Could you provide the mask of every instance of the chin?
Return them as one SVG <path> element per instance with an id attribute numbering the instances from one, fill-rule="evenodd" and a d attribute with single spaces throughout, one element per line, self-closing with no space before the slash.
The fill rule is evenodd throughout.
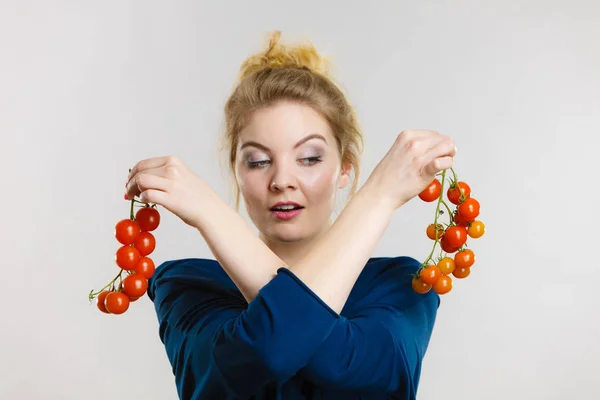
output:
<path id="1" fill-rule="evenodd" d="M 280 225 L 278 226 L 268 226 L 263 230 L 261 230 L 268 239 L 279 242 L 287 243 L 291 243 L 301 241 L 307 237 L 307 232 L 301 231 L 303 230 L 296 226 L 286 225 Z"/>
<path id="2" fill-rule="evenodd" d="M 284 229 L 277 229 L 270 231 L 268 235 L 270 239 L 275 240 L 279 242 L 289 243 L 296 242 L 300 241 L 306 237 L 306 235 L 299 232 L 288 230 L 286 231 L 285 226 Z"/>

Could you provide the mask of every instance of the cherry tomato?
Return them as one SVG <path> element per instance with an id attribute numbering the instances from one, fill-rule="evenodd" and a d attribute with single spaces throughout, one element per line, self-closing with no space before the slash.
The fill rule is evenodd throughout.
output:
<path id="1" fill-rule="evenodd" d="M 463 279 L 469 276 L 471 271 L 471 268 L 467 267 L 462 267 L 458 268 L 458 267 L 453 271 L 452 275 L 457 278 L 459 279 Z"/>
<path id="2" fill-rule="evenodd" d="M 143 207 L 138 210 L 135 217 L 141 231 L 153 231 L 159 226 L 160 222 L 160 215 L 157 209 L 152 207 Z"/>
<path id="3" fill-rule="evenodd" d="M 136 222 L 130 219 L 123 219 L 116 224 L 115 229 L 114 235 L 118 241 L 122 244 L 127 245 L 134 243 L 140 232 L 140 228 Z"/>
<path id="4" fill-rule="evenodd" d="M 441 295 L 445 294 L 451 291 L 453 286 L 453 282 L 451 277 L 449 276 L 441 276 L 435 283 L 432 287 L 433 287 L 434 292 Z"/>
<path id="5" fill-rule="evenodd" d="M 472 221 L 468 229 L 468 235 L 473 238 L 480 238 L 485 232 L 485 226 L 483 222 L 478 220 Z"/>
<path id="6" fill-rule="evenodd" d="M 469 268 L 474 264 L 475 260 L 475 255 L 473 251 L 469 249 L 465 249 L 455 254 L 454 259 L 456 266 L 456 268 Z"/>
<path id="7" fill-rule="evenodd" d="M 477 200 L 473 198 L 469 198 L 462 203 L 458 207 L 458 212 L 464 220 L 469 221 L 473 221 L 479 215 L 480 211 L 480 205 Z"/>
<path id="8" fill-rule="evenodd" d="M 110 292 L 106 297 L 105 304 L 106 302 L 106 309 L 112 314 L 123 314 L 129 308 L 130 302 L 129 298 L 125 294 L 121 292 Z"/>
<path id="9" fill-rule="evenodd" d="M 436 265 L 429 265 L 421 271 L 420 276 L 421 281 L 427 284 L 431 285 L 435 284 L 435 283 L 441 275 L 441 273 L 440 268 Z"/>
<path id="10" fill-rule="evenodd" d="M 455 268 L 455 264 L 454 260 L 450 257 L 444 257 L 439 261 L 437 265 L 440 270 L 442 275 L 449 275 L 453 272 Z"/>
<path id="11" fill-rule="evenodd" d="M 440 197 L 441 191 L 441 183 L 438 179 L 434 179 L 431 184 L 420 193 L 419 196 L 420 199 L 426 202 L 432 202 L 436 200 Z"/>
<path id="12" fill-rule="evenodd" d="M 146 279 L 150 279 L 153 275 L 155 270 L 155 265 L 152 259 L 148 257 L 142 257 L 136 266 L 134 270 L 136 274 L 140 275 L 146 278 Z"/>
<path id="13" fill-rule="evenodd" d="M 141 297 L 129 297 L 130 302 L 134 302 L 140 298 Z"/>
<path id="14" fill-rule="evenodd" d="M 456 225 L 468 227 L 469 223 L 469 221 L 465 220 L 460 214 L 456 213 L 453 217 L 454 221 Z"/>
<path id="15" fill-rule="evenodd" d="M 456 205 L 458 205 L 463 201 L 470 197 L 471 189 L 469 185 L 464 182 L 460 181 L 453 187 L 451 186 L 447 191 L 447 197 L 450 202 Z M 462 188 L 462 197 L 461 194 L 461 190 Z"/>
<path id="16" fill-rule="evenodd" d="M 437 239 L 436 238 L 436 233 L 435 226 L 434 224 L 430 224 L 427 228 L 426 233 L 429 238 L 433 240 Z M 444 233 L 444 229 L 442 225 L 438 223 L 438 241 L 442 237 Z"/>
<path id="17" fill-rule="evenodd" d="M 142 257 L 150 254 L 154 251 L 156 244 L 155 237 L 149 232 L 145 231 L 140 233 L 134 244 L 134 246 L 139 252 Z"/>
<path id="18" fill-rule="evenodd" d="M 459 247 L 466 243 L 467 239 L 467 231 L 466 227 L 462 226 L 452 226 L 448 228 L 447 227 L 444 237 L 447 243 L 450 247 Z"/>
<path id="19" fill-rule="evenodd" d="M 141 259 L 141 256 L 138 250 L 134 247 L 128 245 L 124 245 L 118 249 L 115 255 L 115 259 L 118 266 L 126 270 L 133 270 Z"/>
<path id="20" fill-rule="evenodd" d="M 108 291 L 102 291 L 97 297 L 97 308 L 104 313 L 110 314 L 110 313 L 106 308 L 105 302 L 106 296 L 110 293 L 112 292 Z"/>
<path id="21" fill-rule="evenodd" d="M 440 243 L 442 250 L 447 253 L 452 253 L 456 252 L 459 248 L 460 247 L 455 247 L 450 245 L 447 240 L 446 235 L 444 235 L 441 240 Z"/>
<path id="22" fill-rule="evenodd" d="M 413 278 L 412 285 L 413 290 L 418 293 L 421 294 L 427 293 L 431 288 L 431 285 L 429 284 L 424 283 L 420 278 Z"/>
<path id="23" fill-rule="evenodd" d="M 132 298 L 138 298 L 142 296 L 146 293 L 148 286 L 148 282 L 146 278 L 140 275 L 136 274 L 132 274 L 123 279 L 123 292 L 127 297 Z"/>

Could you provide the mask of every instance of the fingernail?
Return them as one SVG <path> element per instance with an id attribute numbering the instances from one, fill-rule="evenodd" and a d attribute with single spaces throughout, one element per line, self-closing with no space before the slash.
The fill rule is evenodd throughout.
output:
<path id="1" fill-rule="evenodd" d="M 125 192 L 124 196 L 124 200 L 129 200 L 127 195 Z"/>

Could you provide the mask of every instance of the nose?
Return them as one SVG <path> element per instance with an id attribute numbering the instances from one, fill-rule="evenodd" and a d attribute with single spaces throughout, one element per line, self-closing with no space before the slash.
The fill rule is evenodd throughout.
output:
<path id="1" fill-rule="evenodd" d="M 295 178 L 291 167 L 285 167 L 279 166 L 275 168 L 271 178 L 270 187 L 271 190 L 277 190 L 282 191 L 289 188 L 295 188 Z"/>

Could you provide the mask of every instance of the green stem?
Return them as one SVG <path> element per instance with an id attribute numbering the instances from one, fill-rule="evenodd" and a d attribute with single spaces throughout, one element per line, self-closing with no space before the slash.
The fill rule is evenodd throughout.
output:
<path id="1" fill-rule="evenodd" d="M 130 219 L 133 220 L 134 220 L 134 212 L 133 214 L 134 204 L 135 200 L 133 199 L 132 198 L 130 209 Z"/>
<path id="2" fill-rule="evenodd" d="M 444 200 L 441 200 L 441 203 L 445 206 L 449 213 L 450 221 L 450 225 L 453 221 L 453 213 L 447 204 Z"/>
<path id="3" fill-rule="evenodd" d="M 93 290 L 90 292 L 89 297 L 88 295 L 90 301 L 93 300 L 94 297 L 101 293 L 106 289 L 112 285 L 117 279 L 121 278 L 121 274 L 123 273 L 123 269 L 121 269 L 121 271 L 111 281 L 101 289 L 98 291 L 94 293 Z"/>
<path id="4" fill-rule="evenodd" d="M 450 168 L 451 171 L 453 175 L 455 183 L 456 182 L 458 182 L 457 176 L 453 168 Z"/>
<path id="5" fill-rule="evenodd" d="M 435 218 L 434 217 L 435 236 L 436 238 L 431 251 L 429 255 L 417 272 L 418 275 L 425 265 L 427 266 L 432 257 L 438 243 L 439 242 L 437 225 L 438 227 L 438 220 L 440 205 L 443 201 L 444 186 L 446 170 L 444 170 L 442 174 L 441 183 L 441 190 L 436 207 Z"/>

